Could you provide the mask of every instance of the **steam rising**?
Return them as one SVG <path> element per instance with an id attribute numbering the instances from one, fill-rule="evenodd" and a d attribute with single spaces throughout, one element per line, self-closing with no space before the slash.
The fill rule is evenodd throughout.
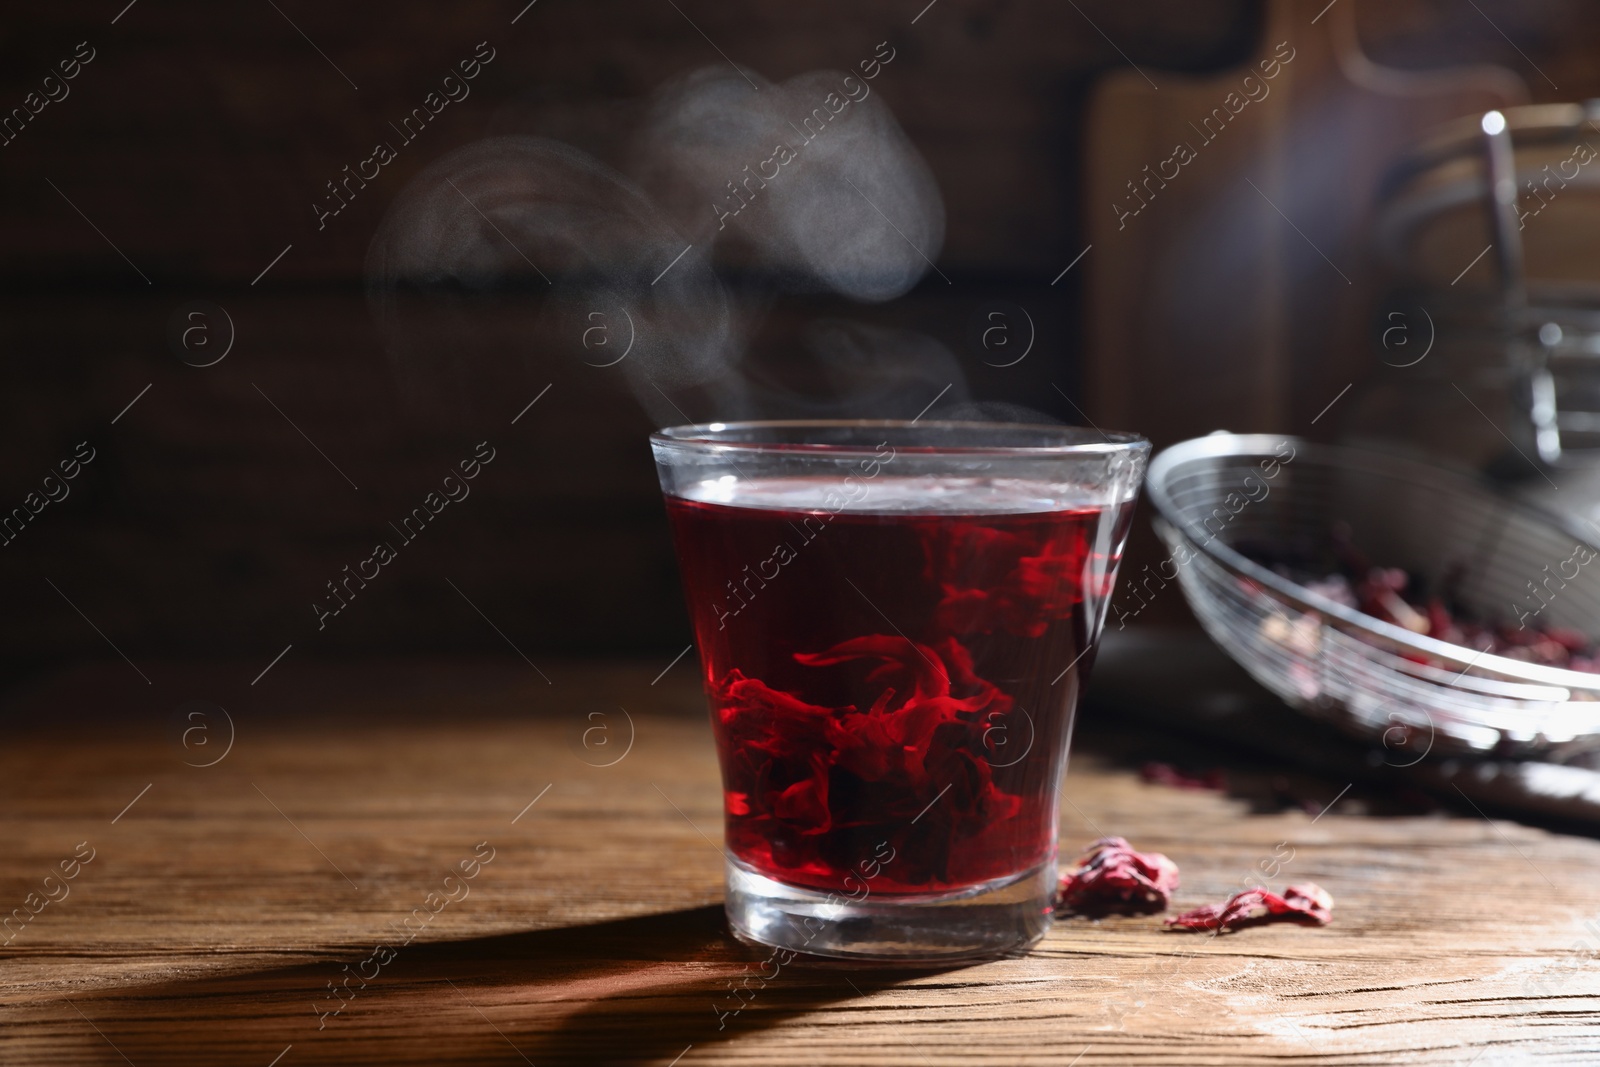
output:
<path id="1" fill-rule="evenodd" d="M 525 135 L 492 137 L 443 156 L 412 180 L 392 204 L 369 248 L 366 267 L 371 304 L 405 395 L 430 408 L 484 408 L 488 397 L 549 380 L 552 360 L 581 361 L 621 377 L 657 424 L 684 422 L 683 409 L 666 394 L 693 390 L 700 418 L 810 416 L 911 417 L 948 385 L 947 402 L 966 397 L 956 357 L 931 337 L 845 322 L 818 322 L 792 350 L 746 358 L 747 340 L 765 303 L 786 293 L 831 293 L 869 303 L 904 295 L 926 274 L 944 239 L 944 208 L 931 172 L 883 102 L 864 80 L 823 70 L 778 85 L 722 67 L 696 71 L 657 90 L 621 154 L 624 173 L 566 143 Z M 527 376 L 513 384 L 507 370 L 520 364 Z M 597 352 L 591 336 L 602 336 L 611 347 Z M 735 298 L 723 280 L 739 281 Z"/>
<path id="2" fill-rule="evenodd" d="M 627 308 L 634 348 L 620 369 L 632 378 L 647 373 L 679 385 L 696 385 L 724 372 L 733 356 L 727 295 L 706 264 L 705 250 L 690 249 L 664 276 L 660 273 L 688 244 L 626 179 L 592 157 L 557 142 L 520 135 L 483 140 L 444 157 L 415 178 L 392 205 L 370 247 L 366 266 L 373 305 L 391 352 L 406 371 L 436 360 L 483 333 L 484 300 L 458 302 L 440 323 L 438 300 L 413 310 L 407 291 L 494 296 L 510 286 L 520 305 L 537 310 L 524 321 L 524 356 L 546 349 L 552 336 L 559 351 L 577 348 L 593 308 L 604 314 Z M 473 374 L 475 366 L 460 366 L 455 373 Z"/>
<path id="3" fill-rule="evenodd" d="M 869 303 L 887 300 L 910 291 L 938 254 L 944 237 L 944 205 L 929 168 L 869 82 L 834 71 L 809 72 L 777 86 L 747 71 L 761 91 L 726 66 L 699 70 L 660 89 L 635 143 L 631 171 L 684 234 L 697 242 L 733 238 L 748 245 L 755 263 L 786 276 L 790 287 L 829 290 Z"/>
<path id="4" fill-rule="evenodd" d="M 826 318 L 813 324 L 803 337 L 800 358 L 785 360 L 752 358 L 744 365 L 746 411 L 753 415 L 778 410 L 787 417 L 846 418 L 914 418 L 937 396 L 943 405 L 967 399 L 964 375 L 955 356 L 943 345 L 924 334 Z"/>

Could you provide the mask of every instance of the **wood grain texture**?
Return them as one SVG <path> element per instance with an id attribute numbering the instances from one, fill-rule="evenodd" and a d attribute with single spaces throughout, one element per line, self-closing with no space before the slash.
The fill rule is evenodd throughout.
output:
<path id="1" fill-rule="evenodd" d="M 1164 933 L 1155 917 L 1064 921 L 1027 957 L 939 970 L 896 971 L 795 961 L 720 1031 L 713 1005 L 765 956 L 729 939 L 721 921 L 720 790 L 692 658 L 651 683 L 665 664 L 540 663 L 550 683 L 523 664 L 410 664 L 338 668 L 287 659 L 252 688 L 253 664 L 220 669 L 141 663 L 157 684 L 144 687 L 121 662 L 52 680 L 14 697 L 1 718 L 0 805 L 8 833 L 0 864 L 0 903 L 9 912 L 84 840 L 96 850 L 61 901 L 47 905 L 0 952 L 0 1061 L 9 1065 L 298 1064 L 1146 1064 L 1417 1064 L 1592 1063 L 1600 1053 L 1600 978 L 1589 963 L 1600 944 L 1600 843 L 1474 817 L 1380 818 L 1355 814 L 1350 795 L 1325 814 L 1254 814 L 1238 798 L 1157 787 L 1080 744 L 1065 793 L 1061 836 L 1069 851 L 1102 831 L 1123 834 L 1181 864 L 1180 907 L 1217 899 L 1286 845 L 1294 854 L 1278 880 L 1316 880 L 1338 901 L 1330 928 L 1268 927 L 1221 937 Z M 485 840 L 494 851 L 461 899 L 449 904 L 319 1031 L 328 991 Z M 210 768 L 183 765 L 214 759 L 173 707 L 198 693 L 224 702 L 238 731 L 232 751 Z"/>
<path id="2" fill-rule="evenodd" d="M 51 179 L 159 283 L 198 276 L 246 283 L 291 241 L 296 249 L 272 271 L 273 284 L 324 283 L 358 277 L 372 229 L 403 184 L 439 155 L 492 133 L 541 131 L 606 157 L 629 133 L 595 107 L 639 99 L 663 82 L 697 68 L 735 61 L 778 81 L 812 69 L 847 69 L 884 39 L 903 51 L 890 78 L 875 83 L 937 172 L 952 212 L 944 262 L 970 268 L 1024 269 L 1051 277 L 1074 207 L 1059 191 L 1074 169 L 1057 140 L 1069 110 L 1059 105 L 1075 79 L 1120 62 L 1119 46 L 1146 61 L 1200 63 L 1235 52 L 1249 32 L 1250 5 L 1240 0 L 1153 0 L 1138 11 L 1110 0 L 1086 0 L 1079 6 L 1119 44 L 1113 46 L 1068 5 L 1021 5 L 998 0 L 935 10 L 911 26 L 920 5 L 831 0 L 802 7 L 770 0 L 745 5 L 539 2 L 512 24 L 528 0 L 472 0 L 441 10 L 427 3 L 282 4 L 237 11 L 181 0 L 137 6 L 113 27 L 96 5 L 48 5 L 27 12 L 27 32 L 0 33 L 0 105 L 9 110 L 85 38 L 97 52 L 60 103 L 47 105 L 2 152 L 8 251 L 0 270 L 7 279 L 96 275 L 140 285 L 126 264 L 44 181 Z M 463 101 L 446 106 L 413 145 L 402 144 L 390 130 L 484 40 L 496 52 Z M 354 166 L 384 139 L 397 140 L 401 156 L 342 215 L 319 230 L 312 206 L 346 165 Z"/>

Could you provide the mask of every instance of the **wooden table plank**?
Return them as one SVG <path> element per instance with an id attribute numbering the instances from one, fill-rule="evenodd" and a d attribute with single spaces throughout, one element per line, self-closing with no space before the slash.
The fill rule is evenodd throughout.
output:
<path id="1" fill-rule="evenodd" d="M 1063 806 L 1063 842 L 1071 850 L 1103 830 L 1171 855 L 1184 871 L 1179 906 L 1219 899 L 1265 860 L 1293 854 L 1277 880 L 1316 880 L 1337 898 L 1330 928 L 1267 927 L 1219 937 L 1165 933 L 1155 917 L 1063 921 L 1028 957 L 919 971 L 794 961 L 721 1028 L 713 1006 L 765 956 L 728 938 L 721 920 L 720 798 L 710 737 L 692 670 L 681 665 L 652 687 L 662 664 L 543 664 L 550 686 L 521 664 L 321 666 L 285 661 L 255 690 L 243 684 L 254 670 L 158 665 L 170 693 L 227 693 L 237 742 L 215 767 L 190 767 L 222 750 L 181 747 L 180 699 L 147 691 L 121 663 L 49 681 L 13 697 L 0 719 L 0 807 L 7 833 L 0 859 L 0 914 L 18 906 L 84 840 L 95 857 L 0 950 L 0 1062 L 8 1064 L 298 1064 L 875 1064 L 1413 1064 L 1592 1063 L 1599 1059 L 1600 842 L 1469 816 L 1365 816 L 1359 788 L 1318 819 L 1299 811 L 1253 815 L 1246 799 L 1148 785 L 1093 734 L 1076 751 Z M 494 858 L 365 984 L 335 1017 L 329 986 L 351 971 L 483 841 Z M 582 747 L 583 732 L 601 724 L 614 747 Z"/>

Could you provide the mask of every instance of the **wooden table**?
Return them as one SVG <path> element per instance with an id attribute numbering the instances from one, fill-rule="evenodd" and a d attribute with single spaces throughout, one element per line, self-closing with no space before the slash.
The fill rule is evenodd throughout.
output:
<path id="1" fill-rule="evenodd" d="M 1255 814 L 1248 799 L 1142 783 L 1114 729 L 1079 740 L 1063 804 L 1063 846 L 1071 851 L 1103 830 L 1171 855 L 1183 869 L 1182 907 L 1219 899 L 1263 862 L 1291 854 L 1278 880 L 1316 880 L 1338 901 L 1331 927 L 1271 926 L 1219 937 L 1165 933 L 1156 917 L 1064 921 L 1027 957 L 916 972 L 792 962 L 720 1030 L 716 1008 L 764 956 L 729 939 L 721 921 L 720 791 L 704 709 L 687 661 L 651 684 L 664 664 L 540 663 L 549 683 L 525 665 L 416 663 L 329 667 L 287 659 L 252 688 L 258 665 L 198 668 L 147 662 L 148 687 L 120 662 L 70 673 L 14 694 L 0 720 L 1 910 L 67 892 L 0 940 L 0 1060 L 4 1065 L 155 1064 L 770 1064 L 1477 1064 L 1600 1062 L 1600 843 L 1461 813 L 1389 818 L 1366 814 L 1359 787 L 1318 818 L 1299 810 Z M 371 955 L 416 908 L 430 921 L 381 964 Z M 192 698 L 219 701 L 235 729 L 217 712 L 184 704 Z M 1341 782 L 1305 786 L 1331 802 Z"/>

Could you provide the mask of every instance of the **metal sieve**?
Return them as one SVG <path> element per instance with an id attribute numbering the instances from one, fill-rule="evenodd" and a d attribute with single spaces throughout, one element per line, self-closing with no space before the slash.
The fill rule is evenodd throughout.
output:
<path id="1" fill-rule="evenodd" d="M 1189 606 L 1210 636 L 1255 678 L 1294 708 L 1418 760 L 1428 754 L 1536 755 L 1560 761 L 1600 747 L 1600 675 L 1532 663 L 1423 636 L 1331 600 L 1242 555 L 1240 545 L 1326 546 L 1337 522 L 1347 523 L 1355 543 L 1378 565 L 1401 567 L 1428 580 L 1453 572 L 1462 576 L 1455 588 L 1462 605 L 1486 622 L 1513 622 L 1537 604 L 1537 624 L 1600 634 L 1600 558 L 1564 578 L 1577 547 L 1592 551 L 1600 538 L 1569 520 L 1521 504 L 1483 477 L 1399 455 L 1270 435 L 1218 433 L 1168 447 L 1151 461 L 1147 485 L 1161 535 Z"/>

